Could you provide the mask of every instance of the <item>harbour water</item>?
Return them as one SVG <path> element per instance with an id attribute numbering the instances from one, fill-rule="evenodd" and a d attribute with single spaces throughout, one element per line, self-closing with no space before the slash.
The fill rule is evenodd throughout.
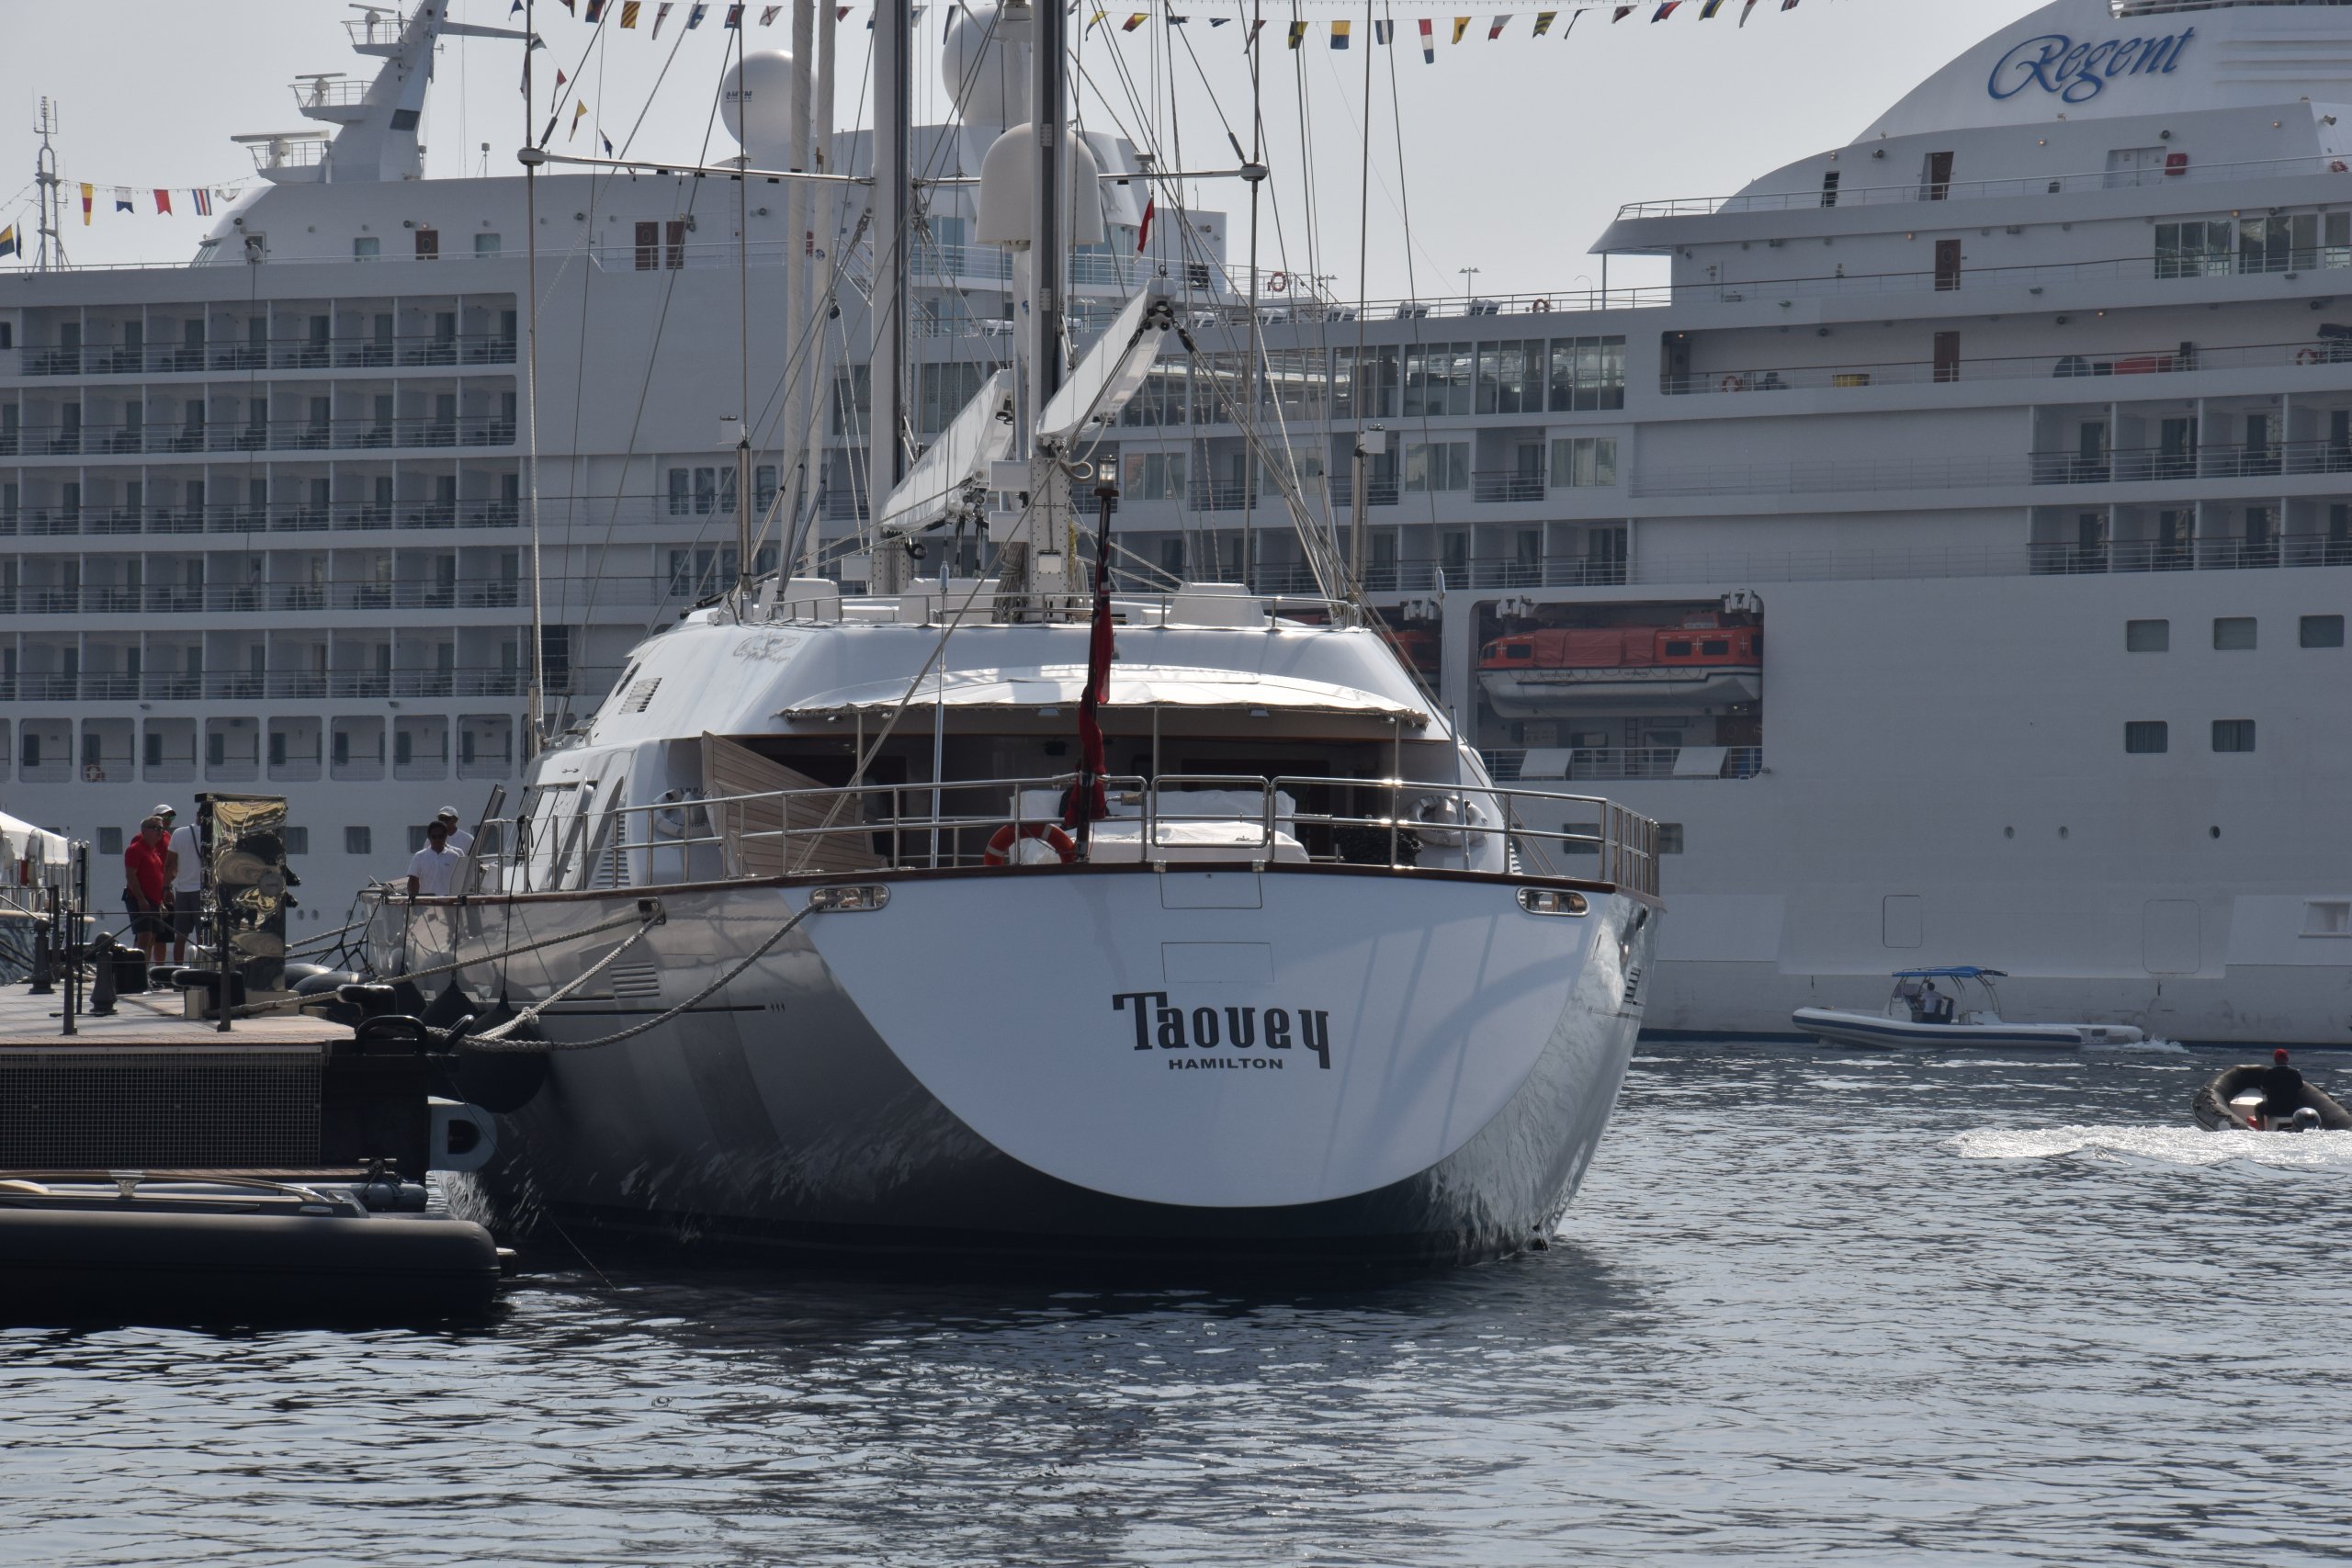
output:
<path id="1" fill-rule="evenodd" d="M 1414 1563 L 1742 1562 L 2267 1563 L 2352 1559 L 2352 1425 L 2343 1420 L 2352 1134 L 2206 1134 L 2188 1121 L 2193 1086 L 2227 1058 L 2165 1051 L 1929 1062 L 1758 1044 L 1645 1048 L 1583 1193 L 1548 1251 L 1487 1268 L 1409 1279 L 1018 1278 L 758 1269 L 543 1245 L 494 1325 L 461 1334 L 201 1333 L 144 1329 L 0 1332 L 0 1508 L 13 1563 Z M 2352 1081 L 2352 1054 L 2311 1053 L 2300 1065 L 2339 1092 Z"/>

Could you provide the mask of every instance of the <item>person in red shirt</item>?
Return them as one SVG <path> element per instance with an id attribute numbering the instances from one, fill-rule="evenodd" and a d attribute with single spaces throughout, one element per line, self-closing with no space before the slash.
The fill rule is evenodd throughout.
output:
<path id="1" fill-rule="evenodd" d="M 123 852 L 126 874 L 125 899 L 134 939 L 153 964 L 162 964 L 172 936 L 171 908 L 166 874 L 166 836 L 162 818 L 151 816 L 142 820 L 138 835 Z"/>

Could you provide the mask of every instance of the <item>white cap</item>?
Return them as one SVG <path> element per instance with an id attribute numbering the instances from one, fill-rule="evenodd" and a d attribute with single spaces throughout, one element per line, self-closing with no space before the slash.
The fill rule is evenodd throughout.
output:
<path id="1" fill-rule="evenodd" d="M 164 803 L 156 806 L 152 809 L 150 815 L 165 817 L 176 815 L 176 807 L 168 803 Z"/>
<path id="2" fill-rule="evenodd" d="M 454 806 L 444 806 L 436 814 L 436 818 L 447 818 L 453 820 L 459 820 L 459 813 Z"/>

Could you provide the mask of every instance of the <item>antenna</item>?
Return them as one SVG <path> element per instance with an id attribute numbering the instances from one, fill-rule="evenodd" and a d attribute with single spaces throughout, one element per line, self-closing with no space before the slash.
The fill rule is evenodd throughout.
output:
<path id="1" fill-rule="evenodd" d="M 64 203 L 51 139 L 58 123 L 53 103 L 44 96 L 40 100 L 40 124 L 36 128 L 41 139 L 36 160 L 36 183 L 39 187 L 38 244 L 35 264 L 37 271 L 60 270 L 67 265 L 62 238 Z"/>

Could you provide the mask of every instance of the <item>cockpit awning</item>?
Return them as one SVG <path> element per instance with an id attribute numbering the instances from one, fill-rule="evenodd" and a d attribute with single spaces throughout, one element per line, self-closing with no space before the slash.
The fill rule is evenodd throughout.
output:
<path id="1" fill-rule="evenodd" d="M 1422 726 L 1430 721 L 1426 711 L 1367 690 L 1296 678 L 1218 669 L 1164 668 L 1133 672 L 1113 670 L 1107 706 L 1283 711 L 1296 714 L 1343 715 Z M 910 700 L 906 679 L 870 682 L 814 694 L 778 712 L 783 718 L 810 718 L 891 709 L 902 703 L 926 708 L 942 702 L 951 709 L 1005 710 L 1077 706 L 1088 674 L 1083 664 L 957 671 L 924 678 Z"/>

